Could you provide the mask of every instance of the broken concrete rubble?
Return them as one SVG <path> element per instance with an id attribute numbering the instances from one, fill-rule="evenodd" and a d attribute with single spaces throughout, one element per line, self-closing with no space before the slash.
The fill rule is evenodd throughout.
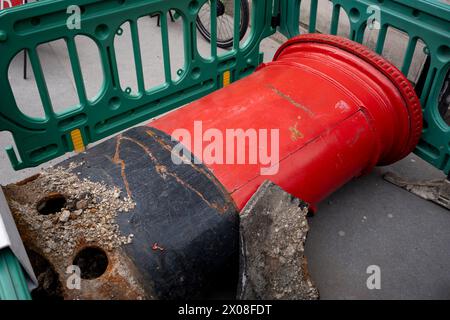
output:
<path id="1" fill-rule="evenodd" d="M 177 165 L 173 163 L 171 149 L 177 145 L 171 138 L 147 127 L 138 127 L 132 129 L 91 148 L 85 152 L 22 182 L 7 186 L 5 192 L 22 238 L 34 261 L 43 261 L 40 268 L 33 266 L 40 277 L 42 285 L 38 293 L 41 298 L 88 299 L 194 299 L 210 297 L 210 291 L 221 284 L 221 280 L 232 274 L 233 279 L 227 283 L 235 295 L 238 271 L 238 213 L 230 197 L 204 166 L 188 164 Z M 69 218 L 64 211 L 70 211 Z M 232 268 L 235 273 L 227 273 Z"/>
<path id="2" fill-rule="evenodd" d="M 306 218 L 308 211 L 308 205 L 302 201 L 285 192 L 281 188 L 267 180 L 249 201 L 241 213 L 240 236 L 240 280 L 238 294 L 238 299 L 245 300 L 261 299 L 306 300 L 314 300 L 319 298 L 318 290 L 314 285 L 308 272 L 307 261 L 304 253 L 305 243 L 309 227 Z"/>
<path id="3" fill-rule="evenodd" d="M 416 195 L 425 200 L 431 201 L 449 210 L 450 210 L 450 179 L 436 179 L 424 181 L 411 180 L 405 179 L 393 172 L 388 172 L 384 174 L 383 178 L 387 181 L 412 193 Z"/>
<path id="4" fill-rule="evenodd" d="M 127 212 L 135 206 L 132 200 L 128 198 L 118 199 L 115 195 L 118 191 L 103 184 L 85 179 L 81 180 L 71 171 L 81 164 L 72 163 L 68 170 L 60 167 L 50 168 L 32 179 L 5 187 L 5 191 L 11 208 L 19 225 L 24 225 L 28 228 L 39 232 L 40 241 L 48 240 L 43 245 L 44 250 L 49 246 L 45 244 L 53 242 L 58 243 L 57 253 L 69 257 L 80 239 L 90 242 L 93 238 L 101 242 L 96 244 L 108 250 L 116 248 L 123 244 L 128 243 L 127 235 L 121 235 L 114 220 L 118 212 Z M 56 203 L 60 198 L 63 202 Z M 86 210 L 85 215 L 82 210 Z"/>
<path id="5" fill-rule="evenodd" d="M 4 187 L 5 194 L 39 281 L 39 287 L 32 293 L 33 298 L 52 299 L 58 298 L 73 299 L 108 299 L 116 297 L 118 299 L 139 299 L 148 298 L 133 276 L 131 264 L 121 250 L 121 246 L 132 242 L 133 234 L 121 234 L 115 219 L 120 212 L 126 213 L 136 206 L 130 198 L 117 196 L 120 192 L 117 188 L 111 187 L 102 183 L 80 178 L 75 172 L 82 163 L 73 162 L 67 168 L 61 167 L 50 168 L 27 180 Z M 74 277 L 66 271 L 73 265 L 80 265 L 81 278 L 87 279 L 93 268 L 99 277 L 105 271 L 104 280 L 97 283 L 84 281 L 82 285 L 83 290 L 73 290 L 65 283 Z M 85 267 L 76 261 L 78 255 L 87 262 Z M 99 254 L 105 254 L 104 260 L 99 259 Z M 109 283 L 117 283 L 116 287 Z"/>

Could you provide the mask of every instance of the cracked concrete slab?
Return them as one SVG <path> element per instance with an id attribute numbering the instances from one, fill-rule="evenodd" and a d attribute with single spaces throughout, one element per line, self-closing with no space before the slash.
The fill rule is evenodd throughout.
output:
<path id="1" fill-rule="evenodd" d="M 240 276 L 238 293 L 237 298 L 243 300 L 315 300 L 319 298 L 319 294 L 309 274 L 307 259 L 304 253 L 305 244 L 309 228 L 306 218 L 308 211 L 308 205 L 301 200 L 292 196 L 270 181 L 265 181 L 243 209 L 240 216 Z"/>

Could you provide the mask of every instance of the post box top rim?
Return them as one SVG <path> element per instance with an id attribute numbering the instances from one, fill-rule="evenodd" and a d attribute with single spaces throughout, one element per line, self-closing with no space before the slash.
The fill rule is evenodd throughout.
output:
<path id="1" fill-rule="evenodd" d="M 315 43 L 319 44 L 330 45 L 355 55 L 365 62 L 370 64 L 387 77 L 395 86 L 403 98 L 404 104 L 408 111 L 410 123 L 410 136 L 407 143 L 391 162 L 395 162 L 405 157 L 415 149 L 422 135 L 423 123 L 423 115 L 420 101 L 412 85 L 405 75 L 396 67 L 384 58 L 371 50 L 365 46 L 358 43 L 339 36 L 320 34 L 304 34 L 292 38 L 280 46 L 274 57 L 273 61 L 277 61 L 281 57 L 283 52 L 289 47 L 293 45 L 305 43 Z"/>

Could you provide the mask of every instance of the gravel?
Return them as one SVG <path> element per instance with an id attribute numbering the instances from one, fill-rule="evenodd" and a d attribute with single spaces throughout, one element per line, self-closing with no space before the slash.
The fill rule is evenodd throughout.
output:
<path id="1" fill-rule="evenodd" d="M 46 254 L 62 256 L 63 257 L 72 256 L 77 246 L 86 245 L 96 245 L 105 250 L 110 251 L 121 246 L 132 242 L 133 235 L 122 235 L 115 221 L 116 216 L 121 212 L 126 213 L 135 207 L 135 203 L 128 197 L 122 197 L 122 193 L 118 188 L 110 187 L 103 183 L 94 182 L 87 179 L 81 180 L 74 172 L 83 163 L 71 163 L 67 169 L 59 167 L 49 168 L 43 171 L 38 175 L 26 181 L 4 187 L 4 191 L 16 221 L 20 230 L 38 234 L 36 246 Z M 64 205 L 55 212 L 45 215 L 38 212 L 38 206 L 43 207 L 42 200 L 49 196 L 62 195 L 66 200 Z"/>

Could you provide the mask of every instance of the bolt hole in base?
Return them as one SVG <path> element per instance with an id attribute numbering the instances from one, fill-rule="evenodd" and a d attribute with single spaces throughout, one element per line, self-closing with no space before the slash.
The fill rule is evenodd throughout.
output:
<path id="1" fill-rule="evenodd" d="M 47 215 L 54 214 L 61 211 L 65 206 L 67 202 L 65 196 L 59 193 L 52 193 L 47 196 L 39 201 L 36 208 L 39 213 L 43 215 Z"/>
<path id="2" fill-rule="evenodd" d="M 26 250 L 39 283 L 38 287 L 31 292 L 32 300 L 63 300 L 62 286 L 57 272 L 55 271 L 53 267 L 47 259 L 33 250 Z"/>
<path id="3" fill-rule="evenodd" d="M 81 273 L 81 278 L 87 280 L 92 280 L 98 278 L 104 274 L 108 266 L 108 258 L 106 254 L 102 249 L 95 247 L 86 247 L 81 250 L 76 256 L 72 264 L 79 266 Z"/>

